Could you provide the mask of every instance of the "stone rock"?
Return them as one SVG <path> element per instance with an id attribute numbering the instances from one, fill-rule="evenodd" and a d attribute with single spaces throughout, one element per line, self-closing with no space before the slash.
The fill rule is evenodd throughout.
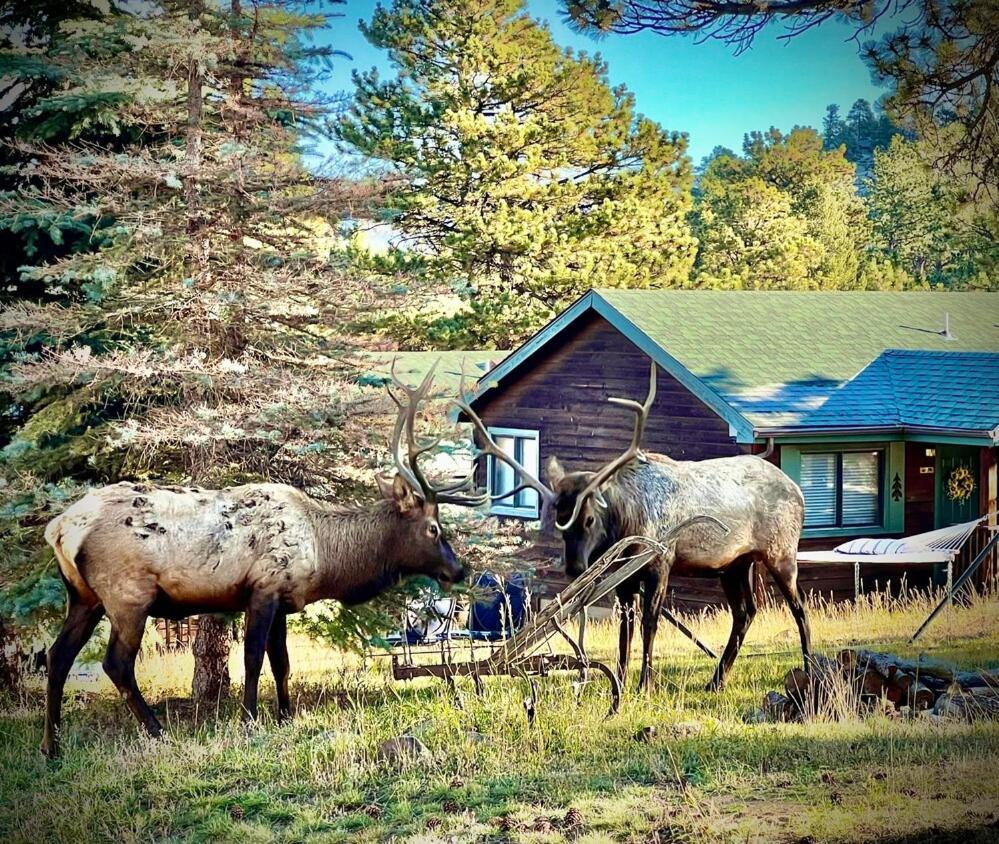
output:
<path id="1" fill-rule="evenodd" d="M 475 745 L 488 743 L 489 737 L 474 729 L 464 731 L 464 738 L 467 743 Z"/>
<path id="2" fill-rule="evenodd" d="M 376 757 L 379 762 L 395 765 L 400 765 L 405 762 L 412 761 L 429 757 L 430 753 L 426 746 L 415 736 L 406 734 L 385 741 L 377 748 Z"/>

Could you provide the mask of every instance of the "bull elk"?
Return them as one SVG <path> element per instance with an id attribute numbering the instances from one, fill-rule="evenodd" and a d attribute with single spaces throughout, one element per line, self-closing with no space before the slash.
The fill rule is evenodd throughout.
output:
<path id="1" fill-rule="evenodd" d="M 177 619 L 200 613 L 245 611 L 245 680 L 243 706 L 246 717 L 256 718 L 259 678 L 266 649 L 275 679 L 279 717 L 290 715 L 286 616 L 319 599 L 335 599 L 351 605 L 367 601 L 408 575 L 425 574 L 447 584 L 462 580 L 463 574 L 438 520 L 438 505 L 445 503 L 476 505 L 483 499 L 465 492 L 467 481 L 443 487 L 431 485 L 420 468 L 419 458 L 436 444 L 417 441 L 414 426 L 420 403 L 432 387 L 433 369 L 415 390 L 396 379 L 393 365 L 392 377 L 396 390 L 387 390 L 398 408 L 392 441 L 392 456 L 397 473 L 393 480 L 377 479 L 382 499 L 371 505 L 343 506 L 321 502 L 286 484 L 260 483 L 219 490 L 121 483 L 92 490 L 49 523 L 44 535 L 54 551 L 69 596 L 67 618 L 48 655 L 47 702 L 42 750 L 51 757 L 58 754 L 62 695 L 68 671 L 104 615 L 110 620 L 110 639 L 103 666 L 133 714 L 152 736 L 163 730 L 137 686 L 133 668 L 148 616 Z"/>
<path id="2" fill-rule="evenodd" d="M 596 472 L 566 470 L 555 456 L 547 463 L 548 487 L 498 450 L 481 420 L 464 400 L 456 403 L 474 427 L 487 451 L 512 466 L 523 484 L 537 491 L 543 503 L 543 512 L 554 513 L 563 544 L 563 562 L 568 576 L 577 577 L 619 539 L 635 535 L 663 538 L 674 527 L 695 516 L 710 516 L 730 529 L 724 534 L 703 521 L 680 533 L 668 552 L 619 587 L 617 594 L 624 610 L 620 622 L 618 671 L 623 683 L 627 670 L 634 624 L 631 608 L 639 591 L 643 594 L 642 628 L 643 652 L 640 687 L 651 689 L 654 640 L 666 600 L 668 574 L 708 573 L 718 575 L 734 619 L 730 636 L 708 689 L 721 689 L 756 613 L 753 585 L 754 566 L 761 565 L 770 573 L 788 605 L 798 627 L 806 671 L 810 661 L 810 630 L 797 587 L 797 549 L 804 516 L 804 499 L 798 486 L 776 466 L 758 457 L 745 455 L 699 461 L 676 461 L 664 455 L 641 452 L 641 440 L 656 393 L 656 363 L 652 363 L 648 395 L 643 403 L 615 397 L 608 400 L 636 413 L 631 446 Z"/>

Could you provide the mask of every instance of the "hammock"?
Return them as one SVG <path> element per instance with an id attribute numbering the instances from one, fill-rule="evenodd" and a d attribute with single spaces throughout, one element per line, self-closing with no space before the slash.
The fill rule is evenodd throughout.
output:
<path id="1" fill-rule="evenodd" d="M 846 543 L 835 549 L 820 551 L 798 551 L 797 558 L 799 562 L 838 564 L 854 564 L 855 597 L 860 595 L 860 564 L 915 565 L 932 565 L 947 564 L 947 588 L 951 589 L 954 560 L 970 537 L 987 516 L 982 516 L 974 520 L 896 540 L 861 539 Z M 899 550 L 887 550 L 892 546 Z"/>

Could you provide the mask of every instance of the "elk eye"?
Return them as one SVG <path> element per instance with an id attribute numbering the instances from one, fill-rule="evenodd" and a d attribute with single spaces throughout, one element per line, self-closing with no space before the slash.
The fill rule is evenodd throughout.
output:
<path id="1" fill-rule="evenodd" d="M 585 528 L 589 528 L 593 526 L 595 518 L 592 514 L 588 515 L 585 521 Z"/>
<path id="2" fill-rule="evenodd" d="M 439 535 L 439 527 L 435 524 L 431 524 L 428 530 L 430 537 L 436 539 Z"/>

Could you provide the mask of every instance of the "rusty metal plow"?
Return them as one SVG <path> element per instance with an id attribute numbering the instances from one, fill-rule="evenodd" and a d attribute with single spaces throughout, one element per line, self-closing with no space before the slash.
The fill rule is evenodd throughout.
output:
<path id="1" fill-rule="evenodd" d="M 582 682 L 586 683 L 591 669 L 602 675 L 609 682 L 611 702 L 608 717 L 619 711 L 621 700 L 621 684 L 616 672 L 607 664 L 587 657 L 581 640 L 576 642 L 565 628 L 565 623 L 577 615 L 583 622 L 586 608 L 600 601 L 656 558 L 669 553 L 669 545 L 678 532 L 695 523 L 711 523 L 726 533 L 728 529 L 712 516 L 697 516 L 682 522 L 670 530 L 661 540 L 643 536 L 631 536 L 618 541 L 581 575 L 546 605 L 519 631 L 492 649 L 486 657 L 460 662 L 451 661 L 449 652 L 442 651 L 442 661 L 432 664 L 416 664 L 409 655 L 392 654 L 393 677 L 399 681 L 423 677 L 440 677 L 453 683 L 455 677 L 472 676 L 478 691 L 482 690 L 482 677 L 493 675 L 517 676 L 527 679 L 531 692 L 525 703 L 529 718 L 533 717 L 536 701 L 536 687 L 531 677 L 544 676 L 557 671 L 579 671 Z M 551 641 L 558 636 L 563 637 L 573 651 L 570 655 L 553 652 Z M 540 652 L 546 645 L 549 652 Z"/>

